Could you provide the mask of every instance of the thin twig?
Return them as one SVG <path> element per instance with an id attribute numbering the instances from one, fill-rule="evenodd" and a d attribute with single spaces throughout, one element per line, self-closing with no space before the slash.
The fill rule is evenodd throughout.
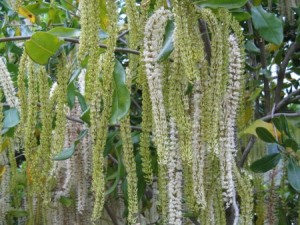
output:
<path id="1" fill-rule="evenodd" d="M 289 104 L 291 98 L 295 96 L 296 95 L 300 94 L 300 89 L 298 89 L 296 90 L 291 93 L 286 97 L 284 98 L 279 102 L 276 105 L 275 111 L 279 111 L 282 108 L 288 104 Z"/>
<path id="2" fill-rule="evenodd" d="M 17 41 L 28 40 L 32 37 L 30 36 L 16 36 L 14 37 L 8 37 L 0 38 L 0 43 L 3 42 Z M 127 48 L 117 48 L 119 47 L 115 48 L 115 52 L 119 52 L 128 53 L 139 55 L 140 53 L 139 51 Z M 63 40 L 67 42 L 78 44 L 79 44 L 79 39 L 63 37 L 59 37 Z M 99 47 L 102 48 L 106 49 L 107 47 L 107 45 L 101 44 L 99 44 Z"/>
<path id="3" fill-rule="evenodd" d="M 270 90 L 269 81 L 266 75 L 264 73 L 263 79 L 264 85 L 265 103 L 265 114 L 266 114 L 270 111 L 271 107 L 271 97 Z M 259 42 L 259 46 L 261 55 L 260 58 L 262 69 L 266 70 L 267 68 L 266 52 L 265 49 L 265 43 L 263 39 L 260 39 Z"/>
<path id="4" fill-rule="evenodd" d="M 189 217 L 190 220 L 196 225 L 201 225 L 197 220 L 195 217 Z"/>
<path id="5" fill-rule="evenodd" d="M 126 30 L 124 31 L 120 34 L 119 34 L 117 38 L 119 39 L 126 35 L 128 32 L 129 34 L 129 30 Z"/>
<path id="6" fill-rule="evenodd" d="M 280 66 L 280 68 L 278 74 L 277 84 L 275 92 L 275 104 L 276 104 L 280 101 L 282 88 L 283 87 L 283 83 L 285 76 L 285 72 L 289 62 L 294 52 L 299 48 L 299 44 L 296 42 L 294 42 L 290 47 L 287 52 Z"/>
<path id="7" fill-rule="evenodd" d="M 131 100 L 133 104 L 137 107 L 139 111 L 142 111 L 142 108 L 138 103 L 132 96 L 131 99 Z"/>
<path id="8" fill-rule="evenodd" d="M 83 123 L 85 122 L 80 119 L 75 118 L 68 116 L 66 116 L 67 119 L 74 122 L 82 124 L 85 124 Z"/>
<path id="9" fill-rule="evenodd" d="M 110 154 L 108 154 L 108 156 L 114 163 L 118 164 L 119 163 L 117 159 L 115 158 Z"/>
<path id="10" fill-rule="evenodd" d="M 259 119 L 266 121 L 270 121 L 272 118 L 273 117 L 278 117 L 282 115 L 288 117 L 298 117 L 300 116 L 300 112 L 295 112 L 297 113 L 277 113 L 273 115 L 272 114 L 270 115 L 265 116 Z"/>
<path id="11" fill-rule="evenodd" d="M 250 138 L 248 143 L 244 151 L 243 152 L 242 156 L 240 160 L 237 164 L 238 168 L 241 168 L 239 169 L 243 168 L 243 166 L 248 156 L 248 155 L 250 152 L 256 140 L 256 138 L 253 134 Z"/>
<path id="12" fill-rule="evenodd" d="M 80 119 L 75 118 L 68 116 L 66 116 L 67 119 L 74 122 L 82 124 L 85 124 L 83 123 L 85 122 Z M 129 127 L 133 130 L 142 131 L 142 128 L 137 126 L 131 126 Z M 120 126 L 119 124 L 115 124 L 113 125 L 109 125 L 110 128 L 115 128 L 113 127 L 119 128 Z"/>
<path id="13" fill-rule="evenodd" d="M 114 225 L 118 225 L 119 224 L 117 218 L 116 219 L 115 215 L 111 209 L 106 202 L 104 205 L 105 209 L 110 217 Z"/>
<path id="14" fill-rule="evenodd" d="M 204 45 L 206 56 L 207 61 L 210 63 L 211 57 L 211 47 L 210 40 L 208 32 L 207 25 L 205 21 L 201 19 L 198 20 L 199 25 L 199 29 L 201 34 L 202 39 L 204 43 Z"/>

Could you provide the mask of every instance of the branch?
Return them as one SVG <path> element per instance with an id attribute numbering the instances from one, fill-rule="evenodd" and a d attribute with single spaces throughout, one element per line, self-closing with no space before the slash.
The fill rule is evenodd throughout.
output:
<path id="1" fill-rule="evenodd" d="M 276 106 L 275 111 L 279 111 L 280 109 L 288 104 L 289 104 L 290 99 L 296 95 L 300 94 L 300 89 L 298 89 L 294 91 L 288 95 L 288 96 L 284 98 L 279 102 L 278 103 Z"/>
<path id="2" fill-rule="evenodd" d="M 30 36 L 17 36 L 13 37 L 10 37 L 0 38 L 0 43 L 2 42 L 19 41 L 24 40 L 28 40 L 32 37 Z M 119 52 L 128 53 L 139 55 L 140 53 L 139 51 L 127 48 L 117 48 L 119 47 L 115 48 L 115 52 Z M 74 38 L 59 37 L 63 40 L 67 42 L 78 44 L 79 44 L 79 40 Z M 106 49 L 107 47 L 107 45 L 101 44 L 99 44 L 99 47 L 102 48 Z"/>
<path id="3" fill-rule="evenodd" d="M 129 30 L 126 30 L 124 31 L 120 34 L 118 35 L 117 39 L 123 38 L 123 36 L 125 36 L 128 32 L 129 34 Z"/>
<path id="4" fill-rule="evenodd" d="M 273 115 L 268 115 L 261 118 L 261 120 L 268 121 L 272 119 L 274 117 L 278 117 L 284 115 L 282 116 L 291 117 L 298 117 L 300 116 L 300 112 L 295 112 L 297 113 L 277 113 Z"/>
<path id="5" fill-rule="evenodd" d="M 116 225 L 118 225 L 119 224 L 117 218 L 116 219 L 115 215 L 111 209 L 106 202 L 104 205 L 104 207 L 111 219 L 113 224 Z"/>
<path id="6" fill-rule="evenodd" d="M 271 107 L 271 99 L 270 90 L 269 81 L 265 74 L 263 77 L 264 86 L 265 102 L 265 114 L 270 111 Z M 267 64 L 265 48 L 265 44 L 264 40 L 261 39 L 259 42 L 259 46 L 261 55 L 261 60 L 262 69 L 266 69 L 267 68 Z"/>
<path id="7" fill-rule="evenodd" d="M 75 118 L 68 116 L 66 116 L 67 119 L 74 122 L 82 124 L 85 124 L 83 123 L 85 122 L 80 119 Z M 137 126 L 131 126 L 129 127 L 133 130 L 142 131 L 142 128 Z M 109 125 L 109 128 L 114 128 L 114 127 L 118 128 L 121 126 L 118 124 L 114 124 L 116 125 Z"/>
<path id="8" fill-rule="evenodd" d="M 248 143 L 244 151 L 243 152 L 242 156 L 240 160 L 237 164 L 238 168 L 241 168 L 239 169 L 243 168 L 243 166 L 247 158 L 247 157 L 251 150 L 256 140 L 256 138 L 253 134 L 250 138 Z"/>
<path id="9" fill-rule="evenodd" d="M 207 28 L 206 22 L 204 20 L 200 19 L 198 21 L 199 25 L 199 29 L 201 34 L 202 39 L 204 43 L 204 45 L 206 56 L 207 61 L 210 63 L 211 55 L 211 47 L 210 40 Z"/>
<path id="10" fill-rule="evenodd" d="M 294 42 L 290 47 L 287 52 L 280 66 L 279 72 L 278 73 L 277 86 L 275 92 L 275 104 L 276 104 L 280 101 L 282 86 L 283 88 L 283 83 L 285 75 L 286 67 L 287 67 L 290 60 L 294 52 L 299 48 L 299 44 L 296 42 Z"/>
<path id="11" fill-rule="evenodd" d="M 192 223 L 196 225 L 201 225 L 197 220 L 195 217 L 187 217 L 192 221 L 190 222 L 194 222 Z"/>

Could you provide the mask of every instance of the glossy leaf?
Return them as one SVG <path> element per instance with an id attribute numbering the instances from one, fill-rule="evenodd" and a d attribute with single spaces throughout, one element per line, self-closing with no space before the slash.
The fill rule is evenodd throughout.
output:
<path id="1" fill-rule="evenodd" d="M 71 28 L 63 27 L 56 27 L 47 32 L 48 33 L 52 34 L 59 37 L 71 37 L 69 38 L 79 37 L 80 35 L 80 29 Z"/>
<path id="2" fill-rule="evenodd" d="M 281 132 L 283 131 L 283 125 L 281 119 L 278 117 L 276 117 L 272 119 L 272 122 L 276 128 L 277 129 Z"/>
<path id="3" fill-rule="evenodd" d="M 71 147 L 63 149 L 63 151 L 58 154 L 52 158 L 54 159 L 52 160 L 58 161 L 62 161 L 68 159 L 74 154 L 75 150 L 75 144 L 72 144 Z"/>
<path id="4" fill-rule="evenodd" d="M 82 112 L 84 112 L 88 107 L 87 105 L 84 97 L 80 92 L 76 91 L 76 96 L 80 105 Z"/>
<path id="5" fill-rule="evenodd" d="M 263 173 L 268 171 L 272 169 L 277 165 L 281 158 L 281 157 L 280 153 L 272 153 L 274 154 L 270 154 L 256 161 L 251 164 L 250 169 L 254 172 L 259 173 Z"/>
<path id="6" fill-rule="evenodd" d="M 289 160 L 287 170 L 288 180 L 291 186 L 298 192 L 300 192 L 300 167 L 297 161 L 293 158 L 289 158 Z"/>
<path id="7" fill-rule="evenodd" d="M 76 146 L 80 141 L 81 139 L 87 135 L 88 131 L 88 129 L 85 129 L 81 131 L 76 139 L 74 143 L 75 143 Z"/>
<path id="8" fill-rule="evenodd" d="M 112 114 L 110 120 L 110 124 L 115 124 L 127 114 L 129 110 L 130 106 L 131 99 L 130 98 L 130 93 L 127 88 L 125 82 L 125 75 L 126 77 L 125 71 L 122 65 L 119 61 L 116 60 L 115 63 L 114 72 L 113 77 L 114 75 L 115 89 L 113 95 Z"/>
<path id="9" fill-rule="evenodd" d="M 257 6 L 259 7 L 252 7 L 251 10 L 253 23 L 255 28 L 263 39 L 276 45 L 280 45 L 282 43 L 283 39 L 283 24 L 281 20 L 282 19 L 277 18 L 275 14 L 271 13 L 269 13 L 262 8 L 262 6 Z"/>
<path id="10" fill-rule="evenodd" d="M 31 38 L 30 40 L 26 41 L 25 46 L 25 48 L 26 52 L 33 61 L 39 64 L 45 65 L 48 61 L 51 56 L 53 56 L 64 42 L 54 35 L 49 33 L 43 32 L 36 32 Z"/>
<path id="11" fill-rule="evenodd" d="M 294 139 L 289 139 L 291 138 L 287 139 L 286 139 L 283 144 L 284 147 L 286 148 L 290 148 L 294 150 L 295 151 L 296 151 L 300 148 L 299 147 L 297 143 Z"/>
<path id="12" fill-rule="evenodd" d="M 6 128 L 10 128 L 14 127 L 19 124 L 20 120 L 18 110 L 15 108 L 11 108 L 11 109 L 4 111 L 4 115 L 3 126 L 4 130 Z"/>
<path id="13" fill-rule="evenodd" d="M 90 126 L 91 125 L 90 122 L 90 108 L 89 107 L 81 114 L 80 119 L 86 123 Z"/>
<path id="14" fill-rule="evenodd" d="M 258 127 L 257 129 L 256 127 L 256 132 L 258 137 L 262 140 L 268 143 L 275 143 L 278 141 L 275 138 L 266 128 L 262 127 Z"/>
<path id="15" fill-rule="evenodd" d="M 283 115 L 282 115 L 279 117 L 283 126 L 283 129 L 286 134 L 290 137 L 291 137 L 291 134 L 289 128 L 288 122 L 285 116 Z"/>
<path id="16" fill-rule="evenodd" d="M 248 40 L 245 45 L 246 50 L 251 53 L 260 54 L 260 50 L 255 44 L 253 40 Z"/>
<path id="17" fill-rule="evenodd" d="M 161 62 L 167 59 L 171 53 L 172 53 L 174 49 L 173 40 L 173 35 L 175 27 L 175 25 L 173 21 L 171 20 L 169 20 L 166 26 L 165 33 L 165 38 L 162 49 L 160 51 L 157 57 L 157 61 L 160 62 Z"/>
<path id="18" fill-rule="evenodd" d="M 291 138 L 291 134 L 289 128 L 288 122 L 285 116 L 283 115 L 279 116 L 281 117 L 276 117 L 272 119 L 272 121 L 275 126 L 280 132 L 284 132 L 287 136 Z"/>
<path id="19" fill-rule="evenodd" d="M 68 105 L 70 108 L 71 109 L 72 109 L 75 103 L 76 89 L 74 82 L 72 82 L 72 83 L 68 85 L 67 90 L 67 101 Z"/>
<path id="20" fill-rule="evenodd" d="M 75 149 L 77 145 L 80 141 L 88 132 L 88 130 L 82 130 L 79 134 L 78 136 L 72 145 L 68 148 L 63 149 L 63 151 L 59 153 L 55 156 L 54 155 L 53 160 L 58 161 L 62 161 L 68 159 L 74 154 L 75 150 Z"/>
<path id="21" fill-rule="evenodd" d="M 196 0 L 195 2 L 201 7 L 218 8 L 223 8 L 232 9 L 239 8 L 245 5 L 247 1 L 248 0 Z"/>

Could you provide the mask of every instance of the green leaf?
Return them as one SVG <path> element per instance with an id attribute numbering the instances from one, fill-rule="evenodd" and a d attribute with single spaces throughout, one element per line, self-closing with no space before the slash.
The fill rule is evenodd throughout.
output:
<path id="1" fill-rule="evenodd" d="M 276 139 L 275 138 L 266 128 L 262 127 L 257 127 L 256 129 L 256 133 L 259 138 L 265 142 L 270 143 L 277 143 Z"/>
<path id="2" fill-rule="evenodd" d="M 61 27 L 56 27 L 52 29 L 47 32 L 48 33 L 52 34 L 58 37 L 67 37 L 72 38 L 81 36 L 80 35 L 80 29 L 73 28 Z"/>
<path id="3" fill-rule="evenodd" d="M 278 118 L 280 118 L 283 128 L 284 132 L 291 138 L 291 134 L 289 128 L 288 122 L 285 116 L 283 115 L 282 115 Z"/>
<path id="4" fill-rule="evenodd" d="M 245 21 L 251 18 L 251 15 L 247 12 L 232 12 L 233 17 L 238 21 L 240 22 Z"/>
<path id="5" fill-rule="evenodd" d="M 291 134 L 289 128 L 288 122 L 285 116 L 283 115 L 279 116 L 281 117 L 276 117 L 272 119 L 272 122 L 275 126 L 280 132 L 285 132 L 286 135 L 291 138 Z"/>
<path id="6" fill-rule="evenodd" d="M 130 93 L 127 88 L 125 82 L 125 75 L 126 77 L 125 71 L 121 63 L 117 60 L 115 62 L 114 72 L 113 77 L 114 75 L 115 89 L 113 95 L 112 114 L 110 120 L 110 124 L 115 124 L 127 114 L 129 110 L 130 106 L 131 99 L 130 98 Z"/>
<path id="7" fill-rule="evenodd" d="M 173 42 L 173 35 L 175 27 L 175 25 L 173 21 L 171 20 L 169 20 L 166 26 L 165 33 L 165 37 L 162 49 L 160 51 L 157 57 L 157 61 L 160 62 L 161 62 L 167 59 L 174 49 Z"/>
<path id="8" fill-rule="evenodd" d="M 288 179 L 289 182 L 292 187 L 298 192 L 300 192 L 300 166 L 299 166 L 297 161 L 293 158 L 289 158 L 289 161 L 287 169 Z"/>
<path id="9" fill-rule="evenodd" d="M 74 154 L 75 150 L 75 144 L 72 144 L 71 147 L 63 149 L 63 151 L 59 153 L 55 156 L 54 155 L 53 160 L 58 161 L 62 161 L 68 159 Z"/>
<path id="10" fill-rule="evenodd" d="M 61 196 L 59 200 L 59 202 L 63 205 L 67 207 L 69 207 L 74 204 L 74 200 L 71 198 L 63 196 Z"/>
<path id="11" fill-rule="evenodd" d="M 278 117 L 276 117 L 272 119 L 272 122 L 276 128 L 277 129 L 281 132 L 283 131 L 283 125 L 281 119 Z"/>
<path id="12" fill-rule="evenodd" d="M 247 1 L 248 0 L 196 0 L 195 2 L 201 7 L 218 8 L 223 8 L 232 9 L 239 8 L 245 5 Z"/>
<path id="13" fill-rule="evenodd" d="M 245 45 L 246 50 L 251 53 L 260 54 L 260 50 L 255 44 L 253 40 L 248 40 Z"/>
<path id="14" fill-rule="evenodd" d="M 12 209 L 7 212 L 7 213 L 9 216 L 18 218 L 22 217 L 26 217 L 30 214 L 28 212 L 21 209 Z"/>
<path id="15" fill-rule="evenodd" d="M 55 156 L 54 155 L 53 160 L 58 161 L 60 161 L 68 159 L 74 154 L 75 150 L 75 149 L 77 145 L 80 141 L 88 132 L 88 130 L 86 129 L 81 131 L 76 139 L 72 145 L 68 148 L 63 149 L 63 151 L 59 153 Z"/>
<path id="16" fill-rule="evenodd" d="M 81 71 L 80 69 L 76 69 L 72 74 L 70 79 L 69 80 L 68 85 L 69 85 L 80 75 Z"/>
<path id="17" fill-rule="evenodd" d="M 67 99 L 68 105 L 70 108 L 71 109 L 72 109 L 75 103 L 76 89 L 74 82 L 72 82 L 72 83 L 68 85 L 67 90 Z"/>
<path id="18" fill-rule="evenodd" d="M 299 147 L 298 146 L 297 142 L 293 139 L 289 138 L 290 139 L 287 139 L 284 141 L 283 146 L 286 148 L 291 148 L 295 151 L 297 151 Z"/>
<path id="19" fill-rule="evenodd" d="M 82 112 L 83 112 L 88 108 L 84 97 L 80 92 L 76 91 L 76 95 L 80 105 Z"/>
<path id="20" fill-rule="evenodd" d="M 90 126 L 91 125 L 90 122 L 90 108 L 89 107 L 81 114 L 80 119 L 86 123 Z"/>
<path id="21" fill-rule="evenodd" d="M 252 7 L 251 10 L 253 23 L 255 28 L 259 33 L 261 37 L 267 41 L 279 46 L 282 43 L 283 39 L 283 24 L 281 19 L 277 18 L 275 14 L 271 13 L 269 13 L 262 8 L 262 6 L 257 6 L 259 7 Z"/>
<path id="22" fill-rule="evenodd" d="M 32 4 L 28 4 L 25 8 L 31 12 L 36 15 L 48 13 L 50 4 L 48 3 L 36 3 Z"/>
<path id="23" fill-rule="evenodd" d="M 76 139 L 74 143 L 75 145 L 75 146 L 79 143 L 81 139 L 87 135 L 88 131 L 88 129 L 85 129 L 81 131 Z"/>
<path id="24" fill-rule="evenodd" d="M 20 120 L 18 110 L 15 108 L 11 108 L 11 109 L 4 111 L 4 115 L 3 126 L 4 130 L 6 128 L 10 128 L 14 127 L 19 124 Z"/>
<path id="25" fill-rule="evenodd" d="M 277 165 L 281 158 L 281 157 L 280 153 L 272 153 L 274 154 L 270 154 L 258 160 L 257 160 L 251 164 L 250 169 L 254 172 L 259 173 L 263 173 L 268 171 L 272 169 Z"/>
<path id="26" fill-rule="evenodd" d="M 53 56 L 64 42 L 57 37 L 52 34 L 44 32 L 36 32 L 31 38 L 30 40 L 26 41 L 25 46 L 26 53 L 28 54 L 33 61 L 39 64 L 45 65 L 48 61 L 51 56 Z"/>
<path id="27" fill-rule="evenodd" d="M 260 95 L 263 89 L 264 88 L 259 87 L 257 88 L 252 92 L 251 93 L 250 97 L 249 97 L 248 101 L 252 101 L 251 102 L 257 99 Z"/>

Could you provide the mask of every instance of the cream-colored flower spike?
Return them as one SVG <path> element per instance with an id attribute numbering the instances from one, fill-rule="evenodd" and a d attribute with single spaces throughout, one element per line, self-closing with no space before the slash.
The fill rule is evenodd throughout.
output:
<path id="1" fill-rule="evenodd" d="M 243 73 L 243 62 L 237 40 L 234 35 L 230 35 L 229 38 L 230 51 L 229 54 L 229 77 L 226 92 L 223 101 L 223 117 L 220 123 L 221 135 L 220 140 L 222 157 L 220 157 L 221 173 L 221 178 L 223 189 L 225 189 L 224 197 L 226 202 L 229 204 L 232 202 L 232 198 L 235 191 L 235 186 L 233 178 L 234 155 L 236 154 L 237 150 L 235 132 L 236 120 L 239 102 L 240 95 L 241 81 L 241 77 Z"/>
<path id="2" fill-rule="evenodd" d="M 145 28 L 144 49 L 144 58 L 148 83 L 150 92 L 150 96 L 152 104 L 152 108 L 154 123 L 154 129 L 155 141 L 157 148 L 159 159 L 159 164 L 166 164 L 167 160 L 167 156 L 166 154 L 169 140 L 168 135 L 168 127 L 165 107 L 164 104 L 163 90 L 162 79 L 162 72 L 163 70 L 162 65 L 157 62 L 157 57 L 162 46 L 163 42 L 163 36 L 165 32 L 165 29 L 167 22 L 171 16 L 170 11 L 160 8 L 150 17 L 147 23 Z"/>
<path id="3" fill-rule="evenodd" d="M 170 118 L 170 145 L 168 157 L 168 180 L 169 178 L 168 187 L 168 196 L 169 200 L 168 205 L 168 215 L 169 219 L 168 224 L 174 224 L 178 225 L 182 224 L 183 219 L 182 210 L 182 202 L 183 198 L 182 194 L 183 190 L 182 186 L 183 182 L 182 171 L 182 162 L 180 153 L 178 135 L 178 130 L 174 118 Z"/>
<path id="4" fill-rule="evenodd" d="M 5 62 L 5 59 L 2 57 L 0 57 L 0 85 L 4 93 L 7 102 L 10 107 L 14 107 L 18 109 L 19 109 L 19 100 L 16 96 L 15 88 L 14 88 L 12 80 L 8 70 L 7 69 Z"/>

